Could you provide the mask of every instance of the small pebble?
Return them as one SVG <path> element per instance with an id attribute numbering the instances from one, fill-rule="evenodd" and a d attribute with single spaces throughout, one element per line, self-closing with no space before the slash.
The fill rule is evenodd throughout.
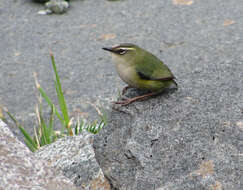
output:
<path id="1" fill-rule="evenodd" d="M 50 0 L 49 2 L 45 3 L 45 5 L 46 9 L 50 10 L 53 13 L 58 14 L 62 14 L 66 12 L 69 7 L 69 3 L 67 1 L 61 0 Z"/>

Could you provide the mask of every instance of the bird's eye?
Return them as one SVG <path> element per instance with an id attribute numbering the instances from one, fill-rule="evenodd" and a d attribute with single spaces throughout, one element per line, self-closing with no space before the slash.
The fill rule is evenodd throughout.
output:
<path id="1" fill-rule="evenodd" d="M 128 50 L 121 49 L 117 51 L 119 52 L 118 53 L 121 55 L 125 54 L 127 51 Z"/>

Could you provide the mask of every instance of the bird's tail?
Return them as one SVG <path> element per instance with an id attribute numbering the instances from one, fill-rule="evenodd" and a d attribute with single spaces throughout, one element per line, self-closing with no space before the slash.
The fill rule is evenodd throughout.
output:
<path id="1" fill-rule="evenodd" d="M 178 89 L 178 84 L 174 81 L 176 80 L 172 80 L 170 85 L 169 88 L 172 89 Z"/>

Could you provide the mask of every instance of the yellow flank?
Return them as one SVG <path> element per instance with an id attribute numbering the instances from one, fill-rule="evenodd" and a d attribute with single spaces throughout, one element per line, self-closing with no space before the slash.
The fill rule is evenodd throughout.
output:
<path id="1" fill-rule="evenodd" d="M 135 74 L 132 80 L 133 82 L 133 84 L 130 83 L 130 85 L 134 87 L 139 89 L 143 89 L 157 92 L 163 91 L 163 90 L 171 85 L 172 85 L 173 81 L 159 81 L 151 80 L 141 79 L 139 75 L 137 74 Z"/>
<path id="2" fill-rule="evenodd" d="M 137 88 L 141 89 L 145 89 L 153 91 L 162 91 L 167 85 L 168 87 L 168 82 L 161 81 L 145 80 L 140 78 L 140 79 L 137 80 Z"/>

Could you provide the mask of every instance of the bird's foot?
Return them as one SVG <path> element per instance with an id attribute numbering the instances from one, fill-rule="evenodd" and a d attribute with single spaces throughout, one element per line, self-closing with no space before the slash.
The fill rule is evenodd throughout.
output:
<path id="1" fill-rule="evenodd" d="M 130 100 L 132 99 L 127 99 L 123 101 L 113 101 L 112 103 L 121 105 L 122 106 L 128 105 L 129 104 L 133 102 L 133 101 Z"/>
<path id="2" fill-rule="evenodd" d="M 139 100 L 143 100 L 148 98 L 150 97 L 159 94 L 156 92 L 151 92 L 153 93 L 144 94 L 146 95 L 139 96 L 132 98 L 124 98 L 123 97 L 124 101 L 116 101 L 112 103 L 117 104 L 118 104 L 122 106 L 124 106 Z"/>

